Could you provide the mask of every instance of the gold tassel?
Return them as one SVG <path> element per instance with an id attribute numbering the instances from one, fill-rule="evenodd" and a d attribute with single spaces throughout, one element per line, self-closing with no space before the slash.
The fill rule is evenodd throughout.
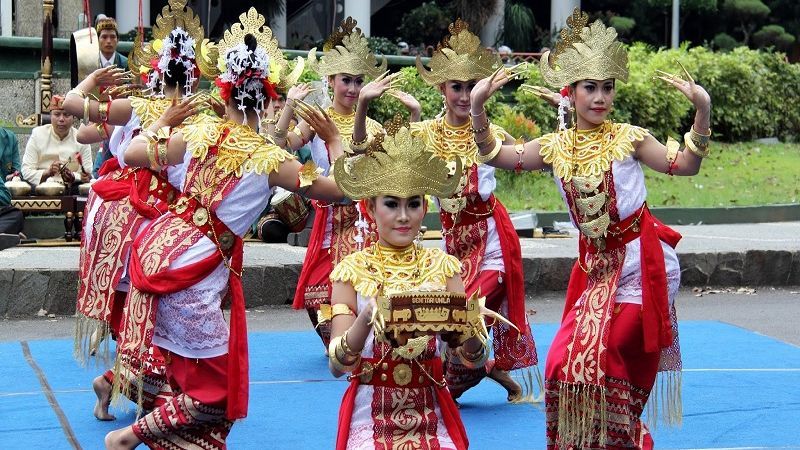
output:
<path id="1" fill-rule="evenodd" d="M 106 338 L 110 333 L 110 328 L 107 322 L 101 321 L 78 314 L 76 316 L 73 347 L 73 356 L 81 365 L 85 367 L 89 359 L 93 358 L 98 365 L 108 366 L 111 361 L 110 340 Z"/>
<path id="2" fill-rule="evenodd" d="M 511 377 L 517 380 L 522 388 L 522 395 L 511 403 L 515 404 L 521 404 L 525 403 L 529 404 L 542 403 L 544 400 L 544 391 L 543 378 L 539 366 L 528 367 L 513 371 Z"/>
<path id="3" fill-rule="evenodd" d="M 572 447 L 583 448 L 593 445 L 605 446 L 608 429 L 607 403 L 605 386 L 588 385 L 581 383 L 569 383 L 561 381 L 558 388 L 559 392 L 558 425 L 558 443 L 560 447 L 568 448 Z M 599 425 L 596 429 L 595 423 Z"/>
<path id="4" fill-rule="evenodd" d="M 664 371 L 658 373 L 646 407 L 646 422 L 651 431 L 656 429 L 660 422 L 668 427 L 679 427 L 682 423 L 682 371 Z"/>
<path id="5" fill-rule="evenodd" d="M 118 352 L 115 361 L 113 369 L 114 377 L 111 395 L 111 403 L 113 407 L 127 410 L 127 403 L 122 399 L 125 398 L 133 400 L 135 398 L 137 419 L 141 417 L 143 410 L 142 404 L 144 391 L 144 373 L 141 371 L 135 375 L 122 360 L 122 354 Z M 135 388 L 135 397 L 133 397 Z"/>

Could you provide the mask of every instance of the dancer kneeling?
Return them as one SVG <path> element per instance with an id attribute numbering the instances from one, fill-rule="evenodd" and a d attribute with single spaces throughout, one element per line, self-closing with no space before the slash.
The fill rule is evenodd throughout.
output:
<path id="1" fill-rule="evenodd" d="M 468 442 L 459 413 L 446 387 L 438 341 L 446 341 L 458 350 L 464 361 L 473 366 L 482 366 L 488 357 L 488 351 L 480 339 L 467 333 L 447 332 L 389 333 L 389 326 L 401 316 L 396 310 L 387 315 L 397 295 L 417 291 L 437 291 L 444 296 L 464 292 L 460 261 L 437 248 L 424 248 L 416 243 L 425 211 L 424 194 L 449 197 L 457 187 L 459 177 L 449 175 L 453 168 L 430 152 L 422 139 L 412 138 L 409 128 L 401 127 L 399 121 L 388 124 L 389 133 L 372 144 L 365 155 L 335 163 L 334 174 L 337 184 L 349 197 L 366 199 L 367 210 L 377 224 L 378 242 L 343 259 L 332 271 L 332 337 L 329 350 L 331 372 L 337 377 L 349 371 L 350 386 L 344 397 L 339 417 L 337 449 L 416 448 L 421 445 L 445 449 L 466 449 Z M 455 161 L 455 173 L 460 174 L 460 161 Z M 405 320 L 411 320 L 411 311 L 405 310 Z"/>

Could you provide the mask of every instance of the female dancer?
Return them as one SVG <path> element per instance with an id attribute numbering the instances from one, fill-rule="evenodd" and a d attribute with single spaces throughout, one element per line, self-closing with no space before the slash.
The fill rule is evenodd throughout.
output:
<path id="1" fill-rule="evenodd" d="M 333 267 L 343 258 L 363 246 L 365 237 L 356 225 L 361 215 L 355 204 L 333 204 L 314 201 L 315 216 L 312 232 L 295 293 L 293 305 L 295 309 L 305 308 L 326 349 L 330 338 L 330 309 L 331 287 L 329 276 Z M 379 77 L 385 68 L 387 62 L 378 65 L 376 58 L 369 50 L 367 40 L 352 18 L 348 17 L 328 39 L 324 47 L 325 54 L 317 61 L 315 48 L 309 52 L 308 65 L 333 87 L 333 104 L 325 110 L 338 127 L 345 150 L 364 150 L 368 144 L 369 136 L 357 142 L 352 141 L 354 107 L 365 79 Z M 313 161 L 327 175 L 333 163 L 341 154 L 332 154 L 326 142 L 314 133 L 306 123 L 302 122 L 289 133 L 287 129 L 297 101 L 303 99 L 310 91 L 309 85 L 298 85 L 288 92 L 285 109 L 276 126 L 274 134 L 276 144 L 288 147 L 295 151 L 310 141 Z M 380 124 L 368 119 L 367 127 L 371 135 L 377 134 L 381 128 Z"/>
<path id="2" fill-rule="evenodd" d="M 489 76 L 499 64 L 498 59 L 481 45 L 478 37 L 469 32 L 466 22 L 459 20 L 449 26 L 450 34 L 431 58 L 429 71 L 417 60 L 417 69 L 425 82 L 440 89 L 444 98 L 445 112 L 442 117 L 411 124 L 412 133 L 422 138 L 437 156 L 449 162 L 460 161 L 462 168 L 460 187 L 452 196 L 437 198 L 447 253 L 460 259 L 463 265 L 462 277 L 468 294 L 478 291 L 486 298 L 486 306 L 509 318 L 517 330 L 500 321 L 493 325 L 495 358 L 482 367 L 472 368 L 465 366 L 452 351 L 446 354 L 446 376 L 451 394 L 456 398 L 488 376 L 501 384 L 507 391 L 509 401 L 520 401 L 523 397 L 522 388 L 507 373 L 511 370 L 535 366 L 538 362 L 535 344 L 526 315 L 520 244 L 510 218 L 503 205 L 493 194 L 496 184 L 493 167 L 481 163 L 469 128 L 470 93 L 477 80 Z M 364 87 L 358 104 L 354 139 L 364 139 L 363 121 L 369 102 L 391 87 L 391 81 L 379 80 Z M 505 142 L 514 142 L 500 127 L 492 125 L 484 131 Z M 541 377 L 536 367 L 534 372 L 541 385 Z"/>
<path id="3" fill-rule="evenodd" d="M 409 339 L 397 348 L 370 322 L 376 313 L 376 298 L 395 293 L 418 290 L 465 292 L 460 276 L 461 266 L 457 259 L 438 249 L 423 248 L 415 243 L 426 210 L 424 194 L 448 197 L 456 188 L 458 177 L 449 176 L 448 164 L 431 153 L 421 139 L 413 138 L 409 130 L 395 122 L 382 143 L 383 151 L 376 151 L 355 162 L 347 171 L 341 161 L 335 165 L 335 181 L 348 196 L 367 199 L 367 209 L 376 222 L 379 239 L 372 245 L 343 259 L 332 271 L 332 338 L 329 349 L 331 372 L 337 377 L 349 371 L 350 385 L 342 402 L 336 449 L 387 449 L 420 448 L 466 449 L 468 442 L 457 408 L 447 390 L 436 336 L 428 335 Z M 486 362 L 488 351 L 475 336 L 460 343 L 458 338 L 451 338 L 466 364 L 481 366 Z"/>
<path id="4" fill-rule="evenodd" d="M 223 448 L 233 421 L 246 416 L 248 393 L 248 360 L 244 302 L 241 283 L 242 237 L 265 206 L 272 185 L 291 190 L 306 190 L 308 195 L 338 201 L 343 197 L 333 182 L 320 177 L 315 167 L 303 167 L 286 152 L 257 135 L 260 114 L 271 91 L 268 49 L 277 48 L 277 41 L 264 25 L 265 19 L 251 8 L 217 46 L 225 71 L 216 79 L 226 103 L 227 120 L 205 115 L 171 135 L 160 135 L 163 117 L 132 141 L 125 153 L 125 162 L 137 166 L 186 164 L 186 173 L 180 196 L 163 216 L 156 220 L 134 241 L 130 266 L 132 285 L 123 318 L 123 330 L 116 366 L 121 370 L 136 370 L 127 364 L 128 356 L 137 357 L 152 341 L 165 356 L 167 377 L 176 395 L 167 403 L 144 416 L 133 425 L 107 434 L 106 445 L 110 448 L 131 448 L 142 442 L 153 448 Z M 230 331 L 220 307 L 224 296 L 231 299 Z M 333 147 L 341 147 L 333 133 L 328 143 Z"/>
<path id="5" fill-rule="evenodd" d="M 182 171 L 177 167 L 157 171 L 127 167 L 123 160 L 123 152 L 132 138 L 142 127 L 147 128 L 171 105 L 176 95 L 193 93 L 196 88 L 199 74 L 195 56 L 198 50 L 192 43 L 201 43 L 205 34 L 198 18 L 186 5 L 186 0 L 173 0 L 162 11 L 153 30 L 154 39 L 162 44 L 160 52 L 155 52 L 151 44 L 143 54 L 137 37 L 137 45 L 129 61 L 136 72 L 140 71 L 137 62 L 154 60 L 158 62 L 148 78 L 151 97 L 137 95 L 98 102 L 87 97 L 87 92 L 117 84 L 122 76 L 122 70 L 110 67 L 95 71 L 68 93 L 64 106 L 67 111 L 95 123 L 92 127 L 81 128 L 81 136 L 85 139 L 109 139 L 109 148 L 114 157 L 106 161 L 99 171 L 103 177 L 93 184 L 87 202 L 79 264 L 80 276 L 75 339 L 76 357 L 83 361 L 87 353 L 95 354 L 103 337 L 110 332 L 115 339 L 120 335 L 121 315 L 129 285 L 127 265 L 131 244 L 138 233 L 149 222 L 165 212 L 170 201 L 177 196 Z M 134 400 L 148 410 L 162 403 L 170 395 L 163 370 L 163 360 L 155 349 L 141 363 L 146 369 L 140 398 Z M 114 378 L 112 370 L 94 379 L 93 386 L 98 399 L 93 413 L 99 420 L 115 420 L 108 411 Z M 105 93 L 127 92 L 125 88 L 110 88 Z M 97 356 L 107 357 L 107 346 Z"/>
<path id="6" fill-rule="evenodd" d="M 574 223 L 580 231 L 579 256 L 570 280 L 562 324 L 553 341 L 546 365 L 547 448 L 652 448 L 653 442 L 640 417 L 659 370 L 672 372 L 669 398 L 661 404 L 678 405 L 680 362 L 675 314 L 671 307 L 679 286 L 680 272 L 674 248 L 681 236 L 654 218 L 647 208 L 642 164 L 670 175 L 695 175 L 704 157 L 708 155 L 710 95 L 685 72 L 687 80 L 665 73 L 660 78 L 682 92 L 696 106 L 694 125 L 684 136 L 685 150 L 679 151 L 679 143 L 669 139 L 665 147 L 644 129 L 631 125 L 606 120 L 615 96 L 615 82 L 628 80 L 628 59 L 624 47 L 616 39 L 616 31 L 597 21 L 587 28 L 588 16 L 576 9 L 568 21 L 567 36 L 552 53 L 544 53 L 539 67 L 547 83 L 559 89 L 566 85 L 576 125 L 523 144 L 508 146 L 482 132 L 488 123 L 483 106 L 487 98 L 509 80 L 503 72 L 481 81 L 472 92 L 472 115 L 482 159 L 498 167 L 521 170 L 551 168 Z M 673 420 L 680 414 L 678 408 L 668 412 Z"/>

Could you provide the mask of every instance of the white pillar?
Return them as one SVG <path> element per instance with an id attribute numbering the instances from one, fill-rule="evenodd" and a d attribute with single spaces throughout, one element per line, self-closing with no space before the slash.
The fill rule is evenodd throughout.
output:
<path id="1" fill-rule="evenodd" d="M 2 0 L 0 3 L 0 25 L 2 32 L 2 36 L 12 36 L 13 32 L 12 31 L 13 26 L 12 15 L 12 0 Z"/>
<path id="2" fill-rule="evenodd" d="M 270 23 L 270 27 L 280 46 L 284 48 L 287 44 L 287 27 L 286 4 L 286 0 L 279 0 L 283 5 L 283 13 L 274 17 Z"/>
<path id="3" fill-rule="evenodd" d="M 491 16 L 487 21 L 480 34 L 482 45 L 491 47 L 495 47 L 497 44 L 497 39 L 499 32 L 504 27 L 505 0 L 498 0 L 496 3 L 496 7 Z"/>
<path id="4" fill-rule="evenodd" d="M 116 0 L 116 19 L 119 33 L 121 34 L 126 33 L 138 27 L 139 7 L 138 9 L 139 2 L 130 0 Z M 142 3 L 143 23 L 146 28 L 150 26 L 150 0 L 145 0 Z"/>
<path id="5" fill-rule="evenodd" d="M 579 8 L 581 4 L 580 0 L 551 0 L 551 12 L 550 27 L 551 33 L 557 32 L 566 26 L 566 20 L 572 13 L 575 7 Z"/>
<path id="6" fill-rule="evenodd" d="M 363 32 L 365 36 L 370 37 L 371 8 L 371 4 L 370 0 L 345 0 L 344 9 L 344 17 L 351 16 L 357 21 L 358 26 Z"/>
<path id="7" fill-rule="evenodd" d="M 671 45 L 671 48 L 676 49 L 679 45 L 679 16 L 680 10 L 679 6 L 680 4 L 680 0 L 673 0 L 672 15 Z"/>

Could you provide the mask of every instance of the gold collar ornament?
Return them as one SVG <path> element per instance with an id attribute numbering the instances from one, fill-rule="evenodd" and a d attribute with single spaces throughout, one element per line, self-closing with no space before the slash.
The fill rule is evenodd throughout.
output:
<path id="1" fill-rule="evenodd" d="M 436 86 L 449 80 L 464 81 L 483 79 L 491 75 L 501 64 L 499 57 L 481 45 L 480 38 L 469 31 L 469 25 L 460 19 L 448 26 L 450 34 L 443 39 L 432 56 L 429 63 L 430 69 L 426 69 L 418 54 L 416 62 L 417 69 L 421 77 L 428 85 Z"/>
<path id="2" fill-rule="evenodd" d="M 436 156 L 426 145 L 424 139 L 413 136 L 407 124 L 403 123 L 401 117 L 397 116 L 385 125 L 386 134 L 380 134 L 375 138 L 365 154 L 350 158 L 338 158 L 334 166 L 334 177 L 340 189 L 351 199 L 361 199 L 387 195 L 403 198 L 426 194 L 448 199 L 454 192 L 460 180 L 462 162 L 459 158 L 449 163 Z"/>
<path id="3" fill-rule="evenodd" d="M 311 49 L 308 54 L 308 64 L 310 68 L 322 77 L 326 77 L 341 73 L 353 75 L 364 75 L 370 78 L 376 78 L 386 71 L 387 63 L 386 59 L 382 57 L 382 61 L 379 65 L 376 57 L 369 48 L 368 41 L 360 29 L 356 27 L 357 23 L 352 17 L 347 17 L 335 31 L 329 36 L 323 47 L 324 54 L 317 61 L 316 54 L 316 47 Z"/>
<path id="4" fill-rule="evenodd" d="M 555 49 L 544 53 L 540 59 L 539 67 L 544 80 L 551 86 L 559 89 L 581 80 L 597 80 L 614 79 L 626 82 L 628 78 L 628 55 L 622 44 L 617 39 L 617 33 L 614 28 L 605 26 L 599 19 L 587 27 L 588 14 L 576 8 L 567 20 L 567 26 L 560 31 L 560 40 Z"/>

